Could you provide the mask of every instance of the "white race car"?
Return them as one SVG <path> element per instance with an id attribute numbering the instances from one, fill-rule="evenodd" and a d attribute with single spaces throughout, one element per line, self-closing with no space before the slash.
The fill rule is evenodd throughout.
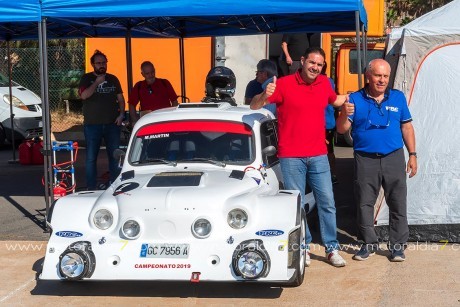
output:
<path id="1" fill-rule="evenodd" d="M 305 210 L 301 207 L 299 191 L 282 190 L 282 178 L 276 153 L 277 143 L 276 120 L 271 112 L 264 109 L 253 111 L 246 106 L 234 107 L 226 103 L 186 103 L 174 108 L 159 110 L 142 117 L 134 127 L 120 176 L 107 190 L 81 192 L 65 196 L 54 203 L 50 221 L 52 230 L 40 279 L 77 280 L 137 280 L 216 281 L 237 282 L 252 281 L 299 285 L 303 282 L 305 265 Z M 309 205 L 314 205 L 314 197 L 309 193 L 307 199 Z"/>

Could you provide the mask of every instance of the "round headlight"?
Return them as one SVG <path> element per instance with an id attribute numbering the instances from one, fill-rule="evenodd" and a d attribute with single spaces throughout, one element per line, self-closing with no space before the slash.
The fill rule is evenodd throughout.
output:
<path id="1" fill-rule="evenodd" d="M 265 267 L 263 256 L 257 251 L 245 251 L 239 255 L 238 262 L 237 261 L 238 270 L 244 278 L 253 279 L 258 278 L 264 271 L 264 265 Z"/>
<path id="2" fill-rule="evenodd" d="M 212 228 L 211 224 L 208 220 L 203 218 L 199 218 L 193 223 L 192 228 L 192 232 L 196 238 L 206 238 L 210 235 Z"/>
<path id="3" fill-rule="evenodd" d="M 80 254 L 73 252 L 71 252 L 64 255 L 63 255 L 60 261 L 60 271 L 67 277 L 73 279 L 78 279 L 83 273 L 85 269 L 85 262 L 81 255 L 78 255 Z"/>
<path id="4" fill-rule="evenodd" d="M 113 217 L 109 210 L 103 209 L 101 209 L 96 212 L 93 219 L 95 225 L 100 229 L 105 230 L 109 228 L 113 223 Z"/>
<path id="5" fill-rule="evenodd" d="M 227 220 L 229 226 L 235 229 L 241 229 L 245 227 L 247 225 L 248 217 L 247 213 L 244 210 L 240 209 L 233 209 L 228 213 Z"/>
<path id="6" fill-rule="evenodd" d="M 124 223 L 122 228 L 122 232 L 126 238 L 133 239 L 135 238 L 139 235 L 140 231 L 140 227 L 139 223 L 133 220 L 129 220 Z"/>

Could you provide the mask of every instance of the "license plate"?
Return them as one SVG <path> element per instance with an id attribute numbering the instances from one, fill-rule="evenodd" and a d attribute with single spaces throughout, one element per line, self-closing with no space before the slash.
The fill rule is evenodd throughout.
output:
<path id="1" fill-rule="evenodd" d="M 43 127 L 43 123 L 44 122 L 40 121 L 39 120 L 38 125 L 41 129 Z"/>
<path id="2" fill-rule="evenodd" d="M 188 258 L 189 254 L 189 244 L 142 244 L 140 255 L 141 258 Z"/>

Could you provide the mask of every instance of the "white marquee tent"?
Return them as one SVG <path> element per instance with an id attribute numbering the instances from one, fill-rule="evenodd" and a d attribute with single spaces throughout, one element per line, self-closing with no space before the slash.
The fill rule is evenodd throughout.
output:
<path id="1" fill-rule="evenodd" d="M 413 119 L 416 136 L 419 170 L 416 176 L 408 180 L 408 216 L 412 240 L 420 240 L 460 242 L 460 136 L 458 120 L 460 113 L 459 93 L 460 85 L 460 0 L 456 0 L 444 6 L 424 15 L 403 27 L 395 30 L 389 37 L 386 59 L 391 63 L 393 86 L 405 93 Z M 383 198 L 376 212 L 376 225 L 388 225 L 388 211 Z M 383 231 L 388 227 L 376 227 Z"/>

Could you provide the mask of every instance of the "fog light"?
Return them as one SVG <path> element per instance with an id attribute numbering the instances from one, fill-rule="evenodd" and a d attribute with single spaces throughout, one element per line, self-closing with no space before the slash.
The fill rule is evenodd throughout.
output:
<path id="1" fill-rule="evenodd" d="M 255 251 L 249 251 L 241 254 L 238 259 L 238 269 L 244 278 L 253 279 L 259 277 L 263 271 L 264 267 L 264 261 L 263 256 L 259 253 Z"/>
<path id="2" fill-rule="evenodd" d="M 74 279 L 80 279 L 85 269 L 85 262 L 82 257 L 79 254 L 70 252 L 71 253 L 64 254 L 60 262 L 60 267 L 62 272 L 66 277 Z"/>
<path id="3" fill-rule="evenodd" d="M 67 248 L 59 257 L 59 271 L 64 278 L 71 280 L 78 280 L 91 277 L 92 273 L 94 272 L 95 266 L 95 257 L 92 251 L 90 242 L 84 241 L 74 243 Z"/>
<path id="4" fill-rule="evenodd" d="M 133 220 L 129 220 L 124 223 L 122 228 L 122 232 L 124 236 L 130 239 L 134 239 L 139 236 L 140 231 L 140 227 L 139 223 Z"/>
<path id="5" fill-rule="evenodd" d="M 235 251 L 233 255 L 233 259 L 232 264 L 235 274 L 245 279 L 257 279 L 265 276 L 268 274 L 270 266 L 270 260 L 261 240 L 249 240 L 241 243 Z"/>
<path id="6" fill-rule="evenodd" d="M 207 219 L 203 218 L 198 218 L 192 225 L 192 232 L 195 237 L 200 238 L 206 238 L 210 235 L 212 228 L 211 224 Z"/>

